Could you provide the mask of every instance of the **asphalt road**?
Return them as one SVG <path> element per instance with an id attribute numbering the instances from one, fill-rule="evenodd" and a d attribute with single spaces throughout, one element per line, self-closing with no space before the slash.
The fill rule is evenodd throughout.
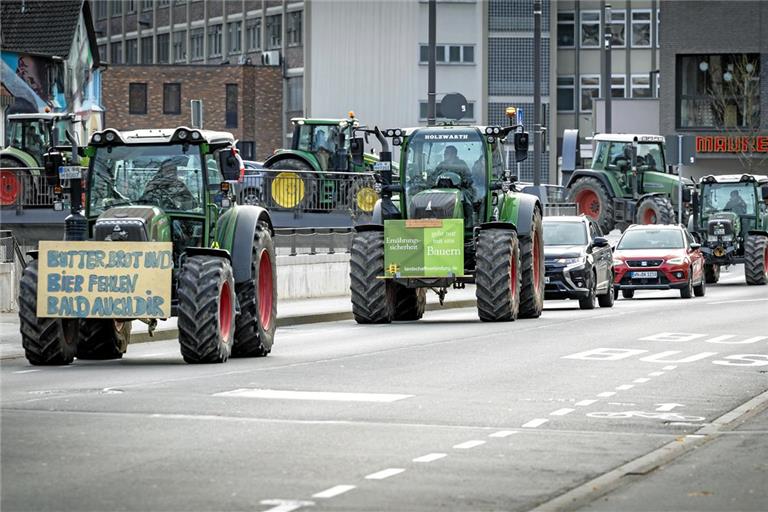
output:
<path id="1" fill-rule="evenodd" d="M 236 359 L 222 365 L 184 365 L 174 340 L 134 345 L 120 362 L 77 362 L 69 367 L 33 368 L 23 359 L 4 360 L 0 369 L 2 511 L 101 510 L 220 510 L 289 512 L 293 510 L 370 511 L 523 510 L 766 510 L 768 506 L 768 321 L 768 287 L 747 287 L 739 268 L 708 289 L 706 297 L 682 300 L 677 292 L 638 292 L 633 300 L 618 299 L 614 308 L 581 311 L 573 301 L 548 301 L 541 319 L 494 324 L 480 323 L 473 308 L 429 312 L 421 322 L 363 326 L 347 321 L 279 328 L 273 354 L 264 359 Z"/>

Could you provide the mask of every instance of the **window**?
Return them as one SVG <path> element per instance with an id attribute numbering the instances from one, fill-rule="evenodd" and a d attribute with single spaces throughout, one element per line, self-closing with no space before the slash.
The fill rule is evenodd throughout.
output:
<path id="1" fill-rule="evenodd" d="M 163 6 L 168 6 L 170 2 L 170 0 L 158 0 L 158 6 L 165 7 Z"/>
<path id="2" fill-rule="evenodd" d="M 632 34 L 632 47 L 639 48 L 650 48 L 652 39 L 651 28 L 651 10 L 632 10 L 631 16 Z"/>
<path id="3" fill-rule="evenodd" d="M 107 0 L 97 0 L 95 3 L 95 8 L 96 16 L 97 20 L 102 20 L 108 18 L 108 5 Z"/>
<path id="4" fill-rule="evenodd" d="M 592 100 L 600 95 L 600 75 L 581 75 L 580 80 L 581 97 L 580 100 L 580 111 L 590 113 L 592 112 Z"/>
<path id="5" fill-rule="evenodd" d="M 657 48 L 660 48 L 660 10 L 656 9 L 656 29 L 655 33 L 656 45 Z"/>
<path id="6" fill-rule="evenodd" d="M 419 112 L 420 120 L 423 121 L 428 118 L 428 101 L 420 101 L 419 106 Z M 467 101 L 467 109 L 462 118 L 462 120 L 474 120 L 474 102 Z M 438 101 L 435 106 L 436 108 L 436 119 L 442 120 L 446 120 L 446 118 L 441 111 L 440 102 Z"/>
<path id="7" fill-rule="evenodd" d="M 177 31 L 173 33 L 173 56 L 174 62 L 186 62 L 186 31 Z"/>
<path id="8" fill-rule="evenodd" d="M 303 112 L 303 76 L 288 78 L 287 81 L 287 103 L 286 110 L 289 112 Z"/>
<path id="9" fill-rule="evenodd" d="M 281 22 L 281 15 L 273 15 L 266 18 L 267 49 L 273 49 L 280 48 L 282 43 L 281 34 L 282 27 Z"/>
<path id="10" fill-rule="evenodd" d="M 190 30 L 190 60 L 199 60 L 203 59 L 204 55 L 204 28 L 199 28 Z"/>
<path id="11" fill-rule="evenodd" d="M 565 48 L 575 48 L 575 12 L 557 12 L 557 39 L 558 47 Z"/>
<path id="12" fill-rule="evenodd" d="M 153 40 L 152 35 L 148 37 L 143 37 L 141 40 L 141 64 L 152 64 L 153 60 Z"/>
<path id="13" fill-rule="evenodd" d="M 640 74 L 636 75 L 631 75 L 631 98 L 651 98 L 651 92 L 649 78 L 649 74 Z"/>
<path id="14" fill-rule="evenodd" d="M 626 98 L 626 78 L 624 74 L 618 75 L 614 74 L 611 78 L 611 94 L 612 98 Z"/>
<path id="15" fill-rule="evenodd" d="M 126 12 L 130 14 L 131 13 L 135 13 L 136 11 L 136 1 L 134 0 L 128 0 L 124 3 L 126 3 L 126 8 L 127 6 Z"/>
<path id="16" fill-rule="evenodd" d="M 221 56 L 222 52 L 222 25 L 213 25 L 208 27 L 208 57 L 214 57 Z"/>
<path id="17" fill-rule="evenodd" d="M 122 64 L 122 42 L 114 42 L 110 44 L 110 63 L 114 65 L 115 64 Z"/>
<path id="18" fill-rule="evenodd" d="M 474 64 L 474 46 L 466 45 L 448 45 L 440 44 L 436 46 L 436 64 Z M 428 45 L 422 44 L 419 49 L 419 55 L 420 63 L 424 64 L 428 64 Z"/>
<path id="19" fill-rule="evenodd" d="M 462 62 L 467 63 L 474 63 L 474 46 L 463 46 L 462 49 L 463 49 Z"/>
<path id="20" fill-rule="evenodd" d="M 581 24 L 581 48 L 599 48 L 601 45 L 600 36 L 601 32 L 600 27 L 601 19 L 601 15 L 600 11 L 592 11 L 586 10 L 580 12 Z"/>
<path id="21" fill-rule="evenodd" d="M 107 44 L 100 44 L 102 45 L 98 45 L 98 50 L 99 58 L 102 62 L 107 60 L 108 53 L 107 55 L 108 49 L 106 48 L 108 48 Z"/>
<path id="22" fill-rule="evenodd" d="M 168 114 L 177 115 L 181 114 L 181 83 L 163 83 L 163 114 Z"/>
<path id="23" fill-rule="evenodd" d="M 132 65 L 138 62 L 137 56 L 138 50 L 138 44 L 136 39 L 125 40 L 126 64 Z"/>
<path id="24" fill-rule="evenodd" d="M 622 48 L 626 46 L 626 40 L 625 36 L 626 28 L 626 10 L 612 10 L 611 15 L 610 30 L 612 35 L 611 42 L 613 48 Z"/>
<path id="25" fill-rule="evenodd" d="M 110 12 L 111 16 L 121 16 L 122 14 L 122 10 L 123 4 L 122 0 L 112 0 L 110 3 Z"/>
<path id="26" fill-rule="evenodd" d="M 252 20 L 248 20 L 246 26 L 246 37 L 248 48 L 248 50 L 257 50 L 261 48 L 261 19 L 254 19 Z"/>
<path id="27" fill-rule="evenodd" d="M 242 23 L 239 21 L 235 22 L 231 22 L 227 24 L 228 38 L 228 49 L 230 54 L 234 54 L 241 53 L 242 49 L 241 43 L 242 29 Z"/>
<path id="28" fill-rule="evenodd" d="M 238 125 L 238 84 L 226 84 L 226 113 L 225 117 L 226 127 L 231 128 L 236 128 Z"/>
<path id="29" fill-rule="evenodd" d="M 169 43 L 170 35 L 166 33 L 164 34 L 158 34 L 157 39 L 157 63 L 169 63 Z"/>
<path id="30" fill-rule="evenodd" d="M 557 112 L 575 112 L 575 76 L 557 76 Z"/>
<path id="31" fill-rule="evenodd" d="M 286 29 L 287 33 L 288 46 L 300 46 L 302 43 L 302 11 L 296 11 L 287 13 L 287 25 Z"/>
<path id="32" fill-rule="evenodd" d="M 142 0 L 142 10 L 146 11 L 151 10 L 152 10 L 153 6 L 153 0 Z"/>
<path id="33" fill-rule="evenodd" d="M 712 55 L 677 55 L 677 108 L 678 128 L 726 129 L 731 128 L 751 129 L 759 126 L 760 114 L 760 54 L 716 54 Z"/>
<path id="34" fill-rule="evenodd" d="M 147 83 L 129 83 L 129 114 L 136 115 L 147 115 Z"/>

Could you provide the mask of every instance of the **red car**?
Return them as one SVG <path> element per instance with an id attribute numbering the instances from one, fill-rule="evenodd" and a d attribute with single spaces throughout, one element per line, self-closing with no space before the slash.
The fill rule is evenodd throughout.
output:
<path id="1" fill-rule="evenodd" d="M 700 246 L 684 227 L 675 225 L 632 225 L 623 234 L 616 247 L 613 258 L 614 279 L 614 293 L 617 297 L 620 289 L 624 298 L 632 298 L 636 290 L 658 290 L 679 289 L 682 298 L 705 295 L 704 258 L 700 250 Z"/>

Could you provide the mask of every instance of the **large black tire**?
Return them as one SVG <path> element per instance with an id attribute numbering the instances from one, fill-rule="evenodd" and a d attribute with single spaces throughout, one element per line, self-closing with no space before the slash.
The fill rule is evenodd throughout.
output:
<path id="1" fill-rule="evenodd" d="M 32 176 L 28 170 L 21 170 L 26 166 L 21 162 L 15 158 L 3 156 L 0 160 L 0 178 L 0 208 L 7 209 L 16 208 L 17 204 L 23 205 L 28 194 L 25 190 L 25 187 L 32 187 Z"/>
<path id="2" fill-rule="evenodd" d="M 768 236 L 755 234 L 753 235 L 748 235 L 745 242 L 745 277 L 747 285 L 763 285 L 768 284 Z"/>
<path id="3" fill-rule="evenodd" d="M 390 323 L 394 317 L 396 297 L 396 290 L 393 281 L 386 279 L 378 279 L 384 273 L 384 231 L 366 231 L 355 233 L 353 239 L 350 258 L 350 285 L 353 314 L 354 319 L 360 324 Z"/>
<path id="4" fill-rule="evenodd" d="M 277 297 L 276 262 L 274 244 L 268 226 L 260 222 L 254 239 L 252 252 L 251 273 L 252 279 L 235 285 L 240 311 L 236 319 L 234 341 L 232 357 L 265 357 L 272 349 L 276 327 Z"/>
<path id="5" fill-rule="evenodd" d="M 539 210 L 535 209 L 532 221 L 531 233 L 519 238 L 522 270 L 522 282 L 520 298 L 519 318 L 538 318 L 542 313 L 544 301 L 545 278 L 542 215 Z"/>
<path id="6" fill-rule="evenodd" d="M 705 296 L 706 290 L 706 280 L 704 276 L 703 275 L 700 282 L 698 285 L 694 285 L 693 290 L 695 298 L 696 297 L 701 297 Z"/>
<path id="7" fill-rule="evenodd" d="M 631 289 L 623 289 L 622 291 L 621 289 L 622 296 L 623 298 L 628 299 L 632 299 L 634 296 L 635 290 Z"/>
<path id="8" fill-rule="evenodd" d="M 598 296 L 598 303 L 601 308 L 609 308 L 613 307 L 617 294 L 614 289 L 614 276 L 611 272 L 609 285 L 607 291 L 603 294 Z"/>
<path id="9" fill-rule="evenodd" d="M 570 200 L 578 205 L 579 212 L 586 215 L 596 221 L 600 226 L 604 233 L 608 233 L 615 228 L 614 211 L 611 194 L 598 179 L 590 177 L 585 177 L 577 180 L 574 184 L 570 186 Z"/>
<path id="10" fill-rule="evenodd" d="M 24 270 L 20 281 L 19 308 L 20 330 L 22 337 L 22 343 L 27 360 L 34 365 L 66 365 L 72 362 L 76 354 L 78 339 L 78 319 L 46 318 L 38 318 L 37 312 L 38 261 L 33 259 Z"/>
<path id="11" fill-rule="evenodd" d="M 676 224 L 676 218 L 673 206 L 669 199 L 663 196 L 648 196 L 639 203 L 636 214 L 636 223 L 641 224 Z"/>
<path id="12" fill-rule="evenodd" d="M 579 305 L 580 309 L 589 310 L 595 309 L 597 296 L 596 289 L 596 279 L 593 273 L 590 274 L 588 285 L 589 291 L 588 296 L 579 300 Z"/>
<path id="13" fill-rule="evenodd" d="M 350 181 L 346 199 L 348 208 L 352 219 L 359 222 L 363 219 L 372 215 L 375 204 L 379 197 L 373 187 L 373 183 L 368 183 L 362 178 L 356 178 Z"/>
<path id="14" fill-rule="evenodd" d="M 301 172 L 273 173 L 267 173 L 265 189 L 263 193 L 269 201 L 268 206 L 272 208 L 292 209 L 296 208 L 307 209 L 315 209 L 319 207 L 317 199 L 317 174 L 308 163 L 297 158 L 286 158 L 270 164 L 267 168 L 282 169 Z"/>
<path id="15" fill-rule="evenodd" d="M 512 231 L 496 229 L 488 229 L 480 231 L 478 238 L 476 270 L 476 293 L 479 318 L 483 321 L 513 321 L 518 317 L 520 305 L 520 292 L 522 284 L 522 277 L 520 252 L 516 233 Z"/>
<path id="16" fill-rule="evenodd" d="M 693 280 L 693 270 L 694 269 L 690 268 L 687 282 L 685 288 L 680 288 L 680 294 L 681 298 L 685 299 L 689 299 L 693 297 L 694 293 Z"/>
<path id="17" fill-rule="evenodd" d="M 230 355 L 233 343 L 235 311 L 235 289 L 231 265 L 228 261 L 222 258 L 198 255 L 186 257 L 179 272 L 177 295 L 179 299 L 178 312 L 178 328 L 181 353 L 187 363 L 218 363 L 226 361 Z"/>
<path id="18" fill-rule="evenodd" d="M 395 288 L 395 304 L 393 320 L 400 321 L 413 321 L 421 319 L 425 311 L 426 303 L 426 289 L 422 288 L 408 288 L 394 282 Z"/>
<path id="19" fill-rule="evenodd" d="M 79 325 L 79 339 L 76 354 L 77 359 L 94 360 L 120 359 L 126 351 L 130 338 L 132 324 L 130 320 L 126 321 L 118 321 L 110 319 L 82 319 Z"/>
<path id="20" fill-rule="evenodd" d="M 720 265 L 716 264 L 704 264 L 704 270 L 705 280 L 707 284 L 714 284 L 719 281 L 720 273 Z"/>

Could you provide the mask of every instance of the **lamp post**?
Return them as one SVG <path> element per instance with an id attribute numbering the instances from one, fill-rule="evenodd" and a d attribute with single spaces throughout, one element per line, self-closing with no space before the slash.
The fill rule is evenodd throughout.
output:
<path id="1" fill-rule="evenodd" d="M 612 119 L 612 76 L 611 71 L 612 67 L 611 60 L 612 38 L 611 23 L 611 5 L 606 3 L 604 13 L 605 21 L 604 38 L 605 60 L 605 81 L 604 85 L 605 113 L 605 133 L 611 133 L 612 129 L 611 123 Z"/>
<path id="2" fill-rule="evenodd" d="M 533 87 L 534 91 L 533 124 L 534 145 L 533 154 L 533 181 L 535 188 L 541 185 L 540 171 L 541 147 L 541 41 L 541 30 L 542 0 L 534 0 L 533 12 L 534 16 L 533 65 Z"/>

